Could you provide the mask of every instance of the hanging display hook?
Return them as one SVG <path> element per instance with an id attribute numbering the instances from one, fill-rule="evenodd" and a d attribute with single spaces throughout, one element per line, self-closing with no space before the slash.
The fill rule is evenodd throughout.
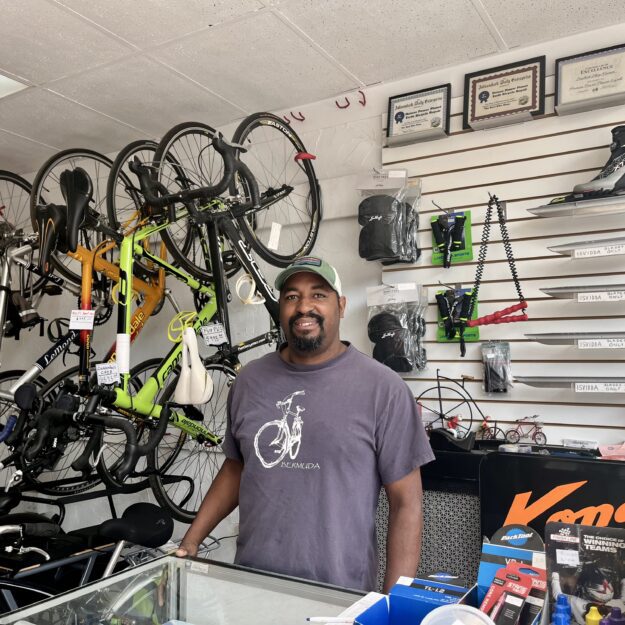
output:
<path id="1" fill-rule="evenodd" d="M 336 99 L 335 101 L 335 105 L 340 109 L 345 109 L 349 107 L 350 106 L 350 102 L 346 95 L 345 98 L 345 104 L 339 104 L 339 103 Z"/>
<path id="2" fill-rule="evenodd" d="M 306 119 L 304 115 L 303 115 L 300 110 L 297 115 L 292 112 L 290 112 L 290 114 L 292 118 L 298 121 L 303 121 Z"/>
<path id="3" fill-rule="evenodd" d="M 358 90 L 358 92 L 360 95 L 361 96 L 358 101 L 360 105 L 364 106 L 362 107 L 366 106 L 366 98 L 365 94 L 362 90 Z"/>

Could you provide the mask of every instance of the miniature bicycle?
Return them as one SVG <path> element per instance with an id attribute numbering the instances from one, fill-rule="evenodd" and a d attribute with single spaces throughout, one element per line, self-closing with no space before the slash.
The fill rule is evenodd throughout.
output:
<path id="1" fill-rule="evenodd" d="M 462 439 L 469 435 L 473 421 L 473 408 L 481 416 L 482 422 L 480 430 L 482 439 L 504 439 L 503 431 L 496 424 L 483 427 L 488 420 L 466 388 L 465 381 L 474 379 L 469 376 L 462 376 L 461 382 L 441 375 L 438 368 L 436 374 L 437 386 L 426 389 L 415 399 L 422 409 L 422 415 L 426 424 L 426 430 L 431 431 L 438 424 L 442 427 L 451 431 L 456 438 Z"/>
<path id="2" fill-rule="evenodd" d="M 517 443 L 522 439 L 529 438 L 538 445 L 545 445 L 547 441 L 546 436 L 542 430 L 543 424 L 535 421 L 538 417 L 538 415 L 530 415 L 517 420 L 515 427 L 507 431 L 505 435 L 506 440 L 511 443 Z"/>
<path id="3" fill-rule="evenodd" d="M 283 400 L 276 402 L 276 407 L 282 411 L 282 418 L 265 423 L 259 430 L 254 439 L 254 445 L 257 456 L 265 468 L 270 468 L 277 465 L 288 454 L 293 461 L 297 456 L 301 443 L 301 436 L 303 421 L 300 415 L 306 409 L 298 405 L 293 412 L 291 409 L 293 398 L 298 395 L 305 395 L 305 390 L 293 392 Z M 268 444 L 269 447 L 278 447 L 272 451 L 276 457 L 267 461 L 264 457 L 261 450 L 263 433 L 270 431 L 277 427 L 277 433 Z M 293 424 L 291 429 L 288 425 L 288 416 L 293 416 Z"/>

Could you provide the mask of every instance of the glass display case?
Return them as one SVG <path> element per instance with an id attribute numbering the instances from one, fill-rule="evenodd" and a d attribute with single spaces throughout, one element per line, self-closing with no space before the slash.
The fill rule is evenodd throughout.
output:
<path id="1" fill-rule="evenodd" d="M 178 558 L 168 555 L 74 590 L 16 611 L 0 616 L 0 625 L 95 625 L 100 623 L 110 625 L 183 625 L 297 625 L 312 616 L 337 616 L 347 607 L 360 599 L 364 593 L 206 560 Z"/>

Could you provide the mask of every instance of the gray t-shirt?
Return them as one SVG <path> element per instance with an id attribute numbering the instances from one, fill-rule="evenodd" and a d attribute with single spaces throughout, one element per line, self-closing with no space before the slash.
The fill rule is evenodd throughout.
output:
<path id="1" fill-rule="evenodd" d="M 230 392 L 228 428 L 223 445 L 225 456 L 244 463 L 239 496 L 240 527 L 235 560 L 238 564 L 363 590 L 375 590 L 377 563 L 375 516 L 380 487 L 399 480 L 416 468 L 434 459 L 414 398 L 406 384 L 396 373 L 350 346 L 343 354 L 320 365 L 297 365 L 284 362 L 276 351 L 249 364 L 242 370 Z"/>

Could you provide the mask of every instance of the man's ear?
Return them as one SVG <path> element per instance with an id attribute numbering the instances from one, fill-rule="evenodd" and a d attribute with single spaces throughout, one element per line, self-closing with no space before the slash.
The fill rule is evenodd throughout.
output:
<path id="1" fill-rule="evenodd" d="M 344 318 L 344 316 L 346 305 L 346 300 L 345 296 L 341 296 L 338 298 L 339 308 L 339 318 Z"/>

